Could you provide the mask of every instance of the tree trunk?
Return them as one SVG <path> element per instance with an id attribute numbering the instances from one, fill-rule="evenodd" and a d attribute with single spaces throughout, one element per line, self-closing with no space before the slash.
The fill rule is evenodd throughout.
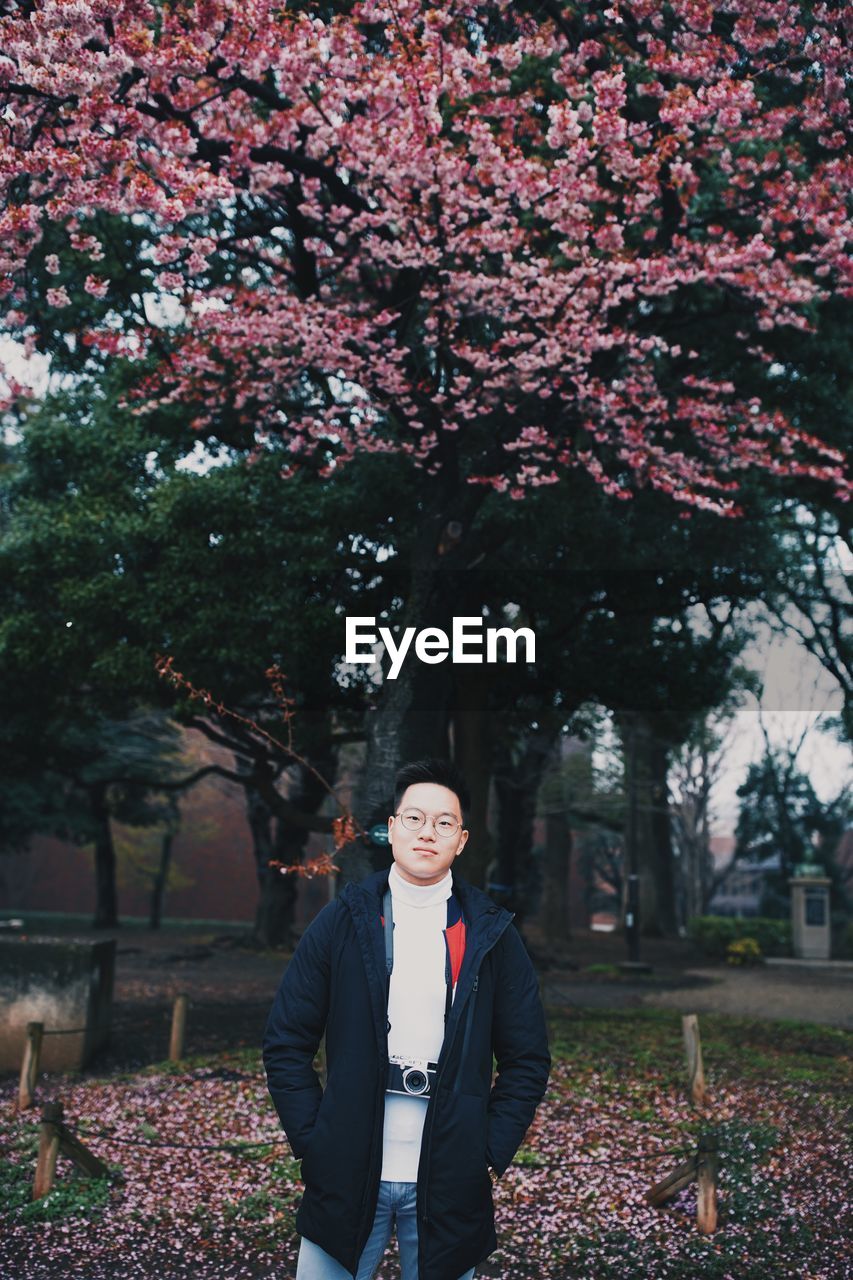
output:
<path id="1" fill-rule="evenodd" d="M 284 873 L 268 865 L 271 860 L 290 866 L 297 866 L 303 861 L 307 842 L 311 833 L 303 827 L 296 827 L 282 817 L 274 818 L 268 805 L 254 790 L 247 788 L 247 809 L 253 837 L 259 884 L 259 898 L 254 930 L 257 939 L 264 947 L 295 946 L 294 928 L 299 876 L 294 872 Z M 327 797 L 326 788 L 310 770 L 298 765 L 293 767 L 288 799 L 306 813 L 315 812 Z M 321 775 L 331 779 L 334 773 L 334 761 L 330 755 L 328 759 L 311 761 Z"/>
<path id="2" fill-rule="evenodd" d="M 678 800 L 669 806 L 674 825 L 674 849 L 677 853 L 677 868 L 676 912 L 679 928 L 686 926 L 691 918 L 704 915 L 713 890 L 713 861 L 710 848 L 709 813 L 709 798 L 713 782 L 709 752 L 706 745 L 701 744 L 690 752 L 683 763 Z"/>
<path id="3" fill-rule="evenodd" d="M 710 844 L 709 809 L 711 784 L 709 757 L 707 749 L 703 746 L 700 750 L 701 767 L 699 792 L 696 804 L 695 838 L 691 850 L 691 879 L 687 905 L 687 916 L 685 927 L 692 916 L 704 915 L 711 896 L 711 885 L 713 877 L 713 861 Z"/>
<path id="4" fill-rule="evenodd" d="M 650 819 L 649 830 L 649 847 L 646 861 L 649 871 L 649 877 L 655 886 L 655 932 L 667 936 L 677 936 L 678 931 L 675 901 L 675 864 L 669 808 L 667 779 L 669 760 L 668 746 L 651 732 L 648 738 Z"/>
<path id="5" fill-rule="evenodd" d="M 291 945 L 296 889 L 294 874 L 284 874 L 269 865 L 273 859 L 288 863 L 297 859 L 278 857 L 281 845 L 275 830 L 275 820 L 269 807 L 254 788 L 247 787 L 245 791 L 248 824 L 252 835 L 259 894 L 254 927 L 255 939 L 265 947 Z"/>
<path id="6" fill-rule="evenodd" d="M 668 807 L 667 774 L 668 749 L 656 739 L 649 719 L 640 711 L 628 711 L 618 717 L 625 747 L 626 794 L 628 802 L 628 821 L 626 825 L 627 874 L 637 874 L 639 878 L 639 924 L 641 935 L 657 937 L 677 935 L 674 884 L 674 865 Z"/>
<path id="7" fill-rule="evenodd" d="M 684 869 L 685 891 L 685 926 L 692 917 L 704 915 L 714 890 L 713 879 L 713 862 L 710 846 L 710 833 L 708 827 L 707 802 L 697 800 L 692 830 L 684 841 L 685 848 L 682 855 L 687 861 Z"/>
<path id="8" fill-rule="evenodd" d="M 495 869 L 491 879 L 502 887 L 492 894 L 500 904 L 515 912 L 518 928 L 530 907 L 530 862 L 533 844 L 533 824 L 536 812 L 537 796 L 545 768 L 559 734 L 555 731 L 535 730 L 527 734 L 520 754 L 514 759 L 510 750 L 502 748 L 493 772 L 498 808 Z"/>
<path id="9" fill-rule="evenodd" d="M 569 890 L 573 841 L 572 832 L 565 811 L 555 811 L 546 814 L 545 863 L 541 900 L 542 904 L 541 915 L 548 954 L 552 954 L 553 948 L 569 941 L 571 937 L 571 906 Z"/>
<path id="10" fill-rule="evenodd" d="M 471 802 L 467 820 L 470 836 L 463 853 L 460 868 L 465 879 L 478 887 L 485 888 L 488 867 L 494 856 L 494 845 L 488 829 L 488 809 L 492 762 L 491 757 L 492 741 L 488 694 L 489 682 L 494 677 L 486 666 L 464 665 L 457 668 L 454 679 L 453 717 L 452 721 L 453 759 L 468 784 Z"/>
<path id="11" fill-rule="evenodd" d="M 254 933 L 258 942 L 265 947 L 291 947 L 295 946 L 294 925 L 298 888 L 298 874 L 293 872 L 284 874 L 274 869 L 266 868 L 263 877 L 259 876 L 259 897 L 255 920 Z M 275 835 L 272 844 L 272 855 L 274 859 L 288 865 L 298 864 L 301 860 L 303 849 L 290 842 L 283 823 L 273 820 L 275 828 Z M 301 845 L 305 838 L 303 833 Z"/>
<path id="12" fill-rule="evenodd" d="M 154 880 L 152 890 L 149 923 L 149 930 L 157 930 L 161 927 L 163 901 L 170 868 L 174 833 L 169 831 L 162 836 L 160 861 Z"/>
<path id="13" fill-rule="evenodd" d="M 99 783 L 88 787 L 91 811 L 95 824 L 95 863 L 96 905 L 93 928 L 115 928 L 119 926 L 117 907 L 116 874 L 116 861 L 107 798 L 108 784 Z"/>
<path id="14" fill-rule="evenodd" d="M 400 629 L 438 627 L 450 634 L 453 616 L 480 615 L 482 600 L 469 570 L 489 553 L 474 528 L 476 515 L 485 498 L 485 490 L 459 483 L 455 462 L 448 451 L 442 476 L 431 488 L 422 487 L 420 529 L 398 593 L 405 601 Z M 450 756 L 450 724 L 454 693 L 454 669 L 449 656 L 439 664 L 423 664 L 410 652 L 396 680 L 383 679 L 374 708 L 366 719 L 366 761 L 354 802 L 355 817 L 366 828 L 385 820 L 392 811 L 394 776 L 403 763 L 431 755 Z M 358 842 L 347 849 L 344 879 L 356 879 L 390 860 L 387 846 L 375 849 Z M 474 818 L 485 833 L 486 783 L 481 768 L 470 781 L 475 802 Z M 469 767 L 471 763 L 471 739 L 462 723 L 456 723 L 454 750 L 463 749 Z M 485 844 L 475 862 L 465 862 L 472 869 L 465 877 L 477 881 L 485 865 Z"/>
<path id="15" fill-rule="evenodd" d="M 452 683 L 450 660 L 432 666 L 419 662 L 411 649 L 395 681 L 387 678 L 388 661 L 384 662 L 385 674 L 374 708 L 366 716 L 366 759 L 354 800 L 355 817 L 365 829 L 386 821 L 393 810 L 393 788 L 395 773 L 405 762 L 432 755 L 447 756 L 449 752 L 449 719 Z M 405 609 L 397 639 L 408 626 L 419 630 L 432 625 L 449 631 L 452 615 L 451 591 L 442 589 L 442 574 L 426 549 L 411 575 Z M 342 862 L 341 883 L 362 878 L 377 867 L 387 865 L 389 858 L 387 846 L 375 848 L 358 841 L 348 846 Z"/>

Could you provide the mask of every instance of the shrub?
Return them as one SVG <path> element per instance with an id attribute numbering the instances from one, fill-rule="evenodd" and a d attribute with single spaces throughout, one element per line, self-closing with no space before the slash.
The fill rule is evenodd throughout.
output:
<path id="1" fill-rule="evenodd" d="M 703 951 L 707 956 L 718 959 L 726 958 L 730 944 L 743 938 L 751 938 L 756 942 L 763 956 L 790 956 L 792 952 L 791 927 L 790 921 L 758 917 L 744 918 L 721 916 L 692 917 L 688 922 L 688 935 Z"/>
<path id="2" fill-rule="evenodd" d="M 754 937 L 742 937 L 729 943 L 726 953 L 727 962 L 731 965 L 755 965 L 763 962 L 763 956 L 759 945 Z"/>
<path id="3" fill-rule="evenodd" d="M 586 966 L 582 972 L 588 976 L 612 978 L 617 978 L 622 975 L 617 965 L 606 963 L 598 963 Z"/>

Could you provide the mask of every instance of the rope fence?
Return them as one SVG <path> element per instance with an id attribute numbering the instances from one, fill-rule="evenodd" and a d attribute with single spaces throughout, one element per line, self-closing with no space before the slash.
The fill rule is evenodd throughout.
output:
<path id="1" fill-rule="evenodd" d="M 532 1170 L 561 1168 L 574 1165 L 586 1167 L 594 1165 L 625 1166 L 661 1158 L 672 1155 L 686 1155 L 690 1152 L 691 1148 L 679 1148 L 677 1149 L 668 1149 L 658 1152 L 636 1153 L 629 1158 L 623 1158 L 618 1160 L 594 1159 L 525 1162 L 521 1167 Z"/>
<path id="2" fill-rule="evenodd" d="M 234 1152 L 249 1148 L 262 1148 L 287 1142 L 282 1134 L 265 1140 L 252 1141 L 236 1139 L 231 1142 L 219 1143 L 176 1143 L 124 1138 L 102 1131 L 87 1128 L 79 1130 L 81 1135 L 87 1138 L 100 1138 L 108 1142 L 144 1148 L 182 1150 L 193 1151 L 210 1151 L 223 1150 Z"/>
<path id="3" fill-rule="evenodd" d="M 717 1177 L 719 1158 L 718 1136 L 712 1128 L 704 1130 L 696 1147 L 667 1148 L 659 1151 L 636 1152 L 617 1159 L 585 1157 L 547 1161 L 536 1159 L 514 1166 L 532 1174 L 570 1167 L 629 1167 L 672 1157 L 683 1157 L 680 1164 L 646 1191 L 644 1198 L 658 1208 L 694 1180 L 698 1181 L 697 1228 L 701 1234 L 713 1234 L 717 1224 Z M 80 1137 L 145 1149 L 221 1152 L 248 1158 L 249 1151 L 283 1144 L 287 1139 L 282 1135 L 260 1140 L 236 1140 L 220 1143 L 179 1143 L 117 1136 L 105 1131 L 86 1128 L 75 1134 L 65 1122 L 62 1103 L 55 1101 L 46 1104 L 41 1112 L 39 1152 L 32 1199 L 46 1195 L 53 1185 L 57 1158 L 60 1152 L 70 1157 L 88 1176 L 105 1176 L 110 1172 L 105 1164 L 81 1142 Z M 45 1035 L 85 1034 L 88 1028 L 47 1029 L 39 1022 L 28 1023 L 19 1087 L 18 1108 L 22 1111 L 33 1105 L 42 1042 Z M 707 1101 L 697 1015 L 683 1015 L 682 1026 L 687 1064 L 687 1091 L 691 1104 L 701 1108 Z M 184 993 L 177 996 L 173 1007 L 169 1052 L 170 1061 L 180 1061 L 183 1057 L 189 999 Z"/>
<path id="4" fill-rule="evenodd" d="M 519 1165 L 526 1172 L 546 1172 L 555 1167 L 574 1165 L 605 1164 L 625 1167 L 645 1161 L 680 1155 L 688 1158 L 646 1192 L 644 1198 L 655 1207 L 660 1206 L 695 1179 L 699 1181 L 699 1194 L 697 1198 L 697 1227 L 702 1234 L 710 1234 L 716 1227 L 716 1182 L 718 1151 L 717 1134 L 706 1131 L 700 1136 L 696 1150 L 676 1149 L 642 1153 L 621 1160 L 565 1161 Z M 69 1157 L 90 1177 L 109 1176 L 109 1167 L 87 1147 L 65 1122 L 63 1104 L 57 1101 L 45 1104 L 41 1114 L 38 1157 L 32 1196 L 34 1201 L 48 1194 L 54 1185 L 57 1159 L 60 1153 Z M 84 1129 L 81 1136 L 132 1147 L 192 1151 L 225 1151 L 233 1155 L 243 1154 L 247 1148 L 266 1148 L 286 1141 L 280 1136 L 266 1140 L 219 1143 L 168 1143 L 117 1137 L 104 1131 Z"/>
<path id="5" fill-rule="evenodd" d="M 222 1143 L 177 1143 L 121 1137 L 102 1130 L 97 1130 L 86 1127 L 79 1130 L 79 1136 L 89 1138 L 97 1138 L 117 1144 L 145 1148 L 196 1151 L 209 1151 L 224 1150 L 235 1153 L 245 1149 L 262 1148 L 285 1143 L 287 1139 L 281 1134 L 267 1139 L 250 1141 L 238 1139 Z M 550 1161 L 526 1161 L 515 1166 L 530 1172 L 542 1171 L 576 1165 L 587 1167 L 598 1164 L 622 1166 L 673 1156 L 688 1156 L 693 1148 L 683 1147 L 654 1152 L 636 1153 L 629 1158 L 614 1160 L 591 1159 Z"/>
<path id="6" fill-rule="evenodd" d="M 21 1068 L 17 1104 L 19 1110 L 25 1110 L 34 1104 L 36 1087 L 43 1040 L 45 1036 L 85 1035 L 91 1030 L 88 1026 L 73 1028 L 45 1028 L 44 1023 L 33 1021 L 27 1024 L 25 1045 Z M 183 1059 L 185 1052 L 186 1029 L 189 998 L 184 992 L 175 997 L 172 1012 L 168 1056 L 168 1060 L 178 1062 Z"/>

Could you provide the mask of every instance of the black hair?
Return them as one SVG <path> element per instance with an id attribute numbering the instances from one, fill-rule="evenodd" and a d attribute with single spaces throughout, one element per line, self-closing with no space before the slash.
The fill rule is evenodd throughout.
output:
<path id="1" fill-rule="evenodd" d="M 449 761 L 439 758 L 426 758 L 403 765 L 396 774 L 394 788 L 394 811 L 398 809 L 405 791 L 412 785 L 423 783 L 433 783 L 444 787 L 456 794 L 463 816 L 470 807 L 470 798 L 467 785 L 458 769 Z"/>

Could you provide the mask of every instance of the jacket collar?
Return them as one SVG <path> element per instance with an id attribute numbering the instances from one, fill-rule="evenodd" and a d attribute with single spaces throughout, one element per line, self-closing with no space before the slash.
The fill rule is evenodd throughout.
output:
<path id="1" fill-rule="evenodd" d="M 470 884 L 453 869 L 453 892 L 459 898 L 466 924 L 479 932 L 483 928 L 488 935 L 496 925 L 499 934 L 513 918 L 512 914 L 496 904 L 481 890 Z M 389 872 L 389 868 L 372 873 L 359 882 L 351 882 L 344 887 L 340 896 L 354 914 L 369 916 L 374 911 L 380 910 L 383 895 L 388 886 Z"/>
<path id="2" fill-rule="evenodd" d="M 386 1030 L 387 1014 L 385 1006 L 386 990 L 384 940 L 379 920 L 383 895 L 388 886 L 389 868 L 368 875 L 361 881 L 347 883 L 338 899 L 351 913 L 367 974 L 374 1020 L 374 1027 L 380 1053 L 387 1052 Z M 513 914 L 493 903 L 483 891 L 471 885 L 453 871 L 453 891 L 460 903 L 468 932 L 463 963 L 447 1028 L 446 1042 L 460 1016 L 468 997 L 483 956 L 495 943 L 513 919 Z"/>

